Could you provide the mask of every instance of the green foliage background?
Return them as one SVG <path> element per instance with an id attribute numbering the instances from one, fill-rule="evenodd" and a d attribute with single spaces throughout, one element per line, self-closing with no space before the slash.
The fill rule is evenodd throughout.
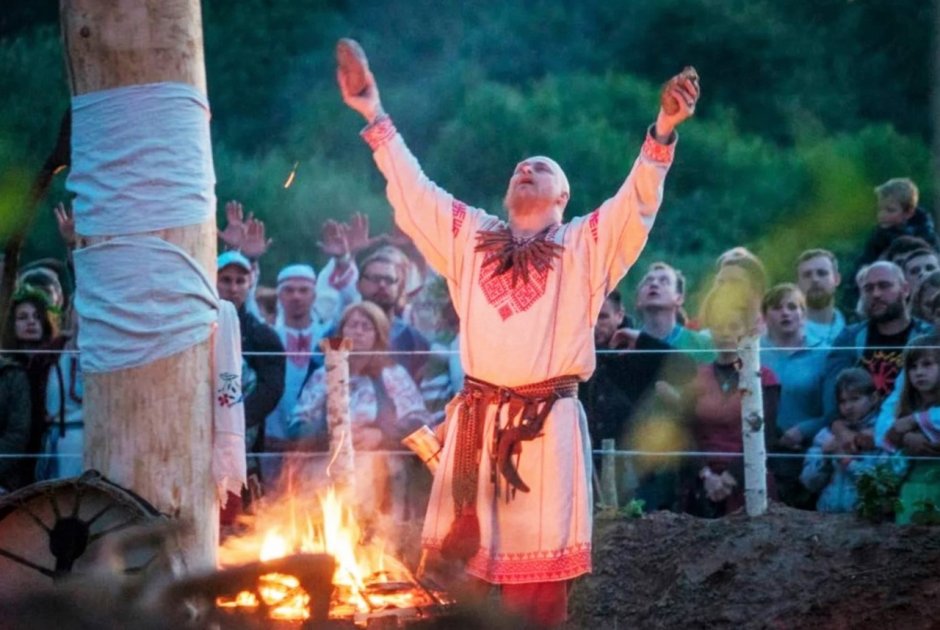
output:
<path id="1" fill-rule="evenodd" d="M 534 0 L 529 3 L 348 0 L 203 0 L 203 19 L 219 202 L 235 197 L 265 220 L 277 245 L 264 264 L 268 280 L 283 263 L 305 260 L 320 263 L 315 243 L 323 219 L 369 212 L 378 231 L 391 224 L 382 183 L 357 135 L 362 121 L 340 103 L 334 80 L 333 45 L 339 36 L 355 36 L 368 51 L 387 109 L 432 178 L 471 204 L 497 210 L 514 162 L 532 153 L 553 155 L 566 168 L 574 189 L 569 215 L 590 211 L 616 190 L 629 168 L 656 110 L 658 85 L 688 63 L 699 68 L 704 94 L 696 119 L 682 128 L 677 160 L 668 180 L 664 206 L 639 266 L 663 258 L 681 267 L 695 286 L 702 286 L 718 253 L 737 244 L 752 246 L 765 258 L 776 282 L 790 279 L 794 257 L 804 248 L 821 245 L 837 251 L 848 269 L 874 219 L 873 187 L 891 176 L 911 176 L 922 186 L 922 197 L 930 206 L 934 190 L 931 156 L 930 75 L 934 3 L 917 0 L 655 0 L 648 2 Z M 21 220 L 22 190 L 51 144 L 68 98 L 54 2 L 14 0 L 0 14 L 0 240 Z M 49 208 L 65 195 L 62 176 L 30 236 L 26 256 L 62 255 Z M 283 183 L 295 162 L 299 164 L 294 186 L 284 190 Z"/>

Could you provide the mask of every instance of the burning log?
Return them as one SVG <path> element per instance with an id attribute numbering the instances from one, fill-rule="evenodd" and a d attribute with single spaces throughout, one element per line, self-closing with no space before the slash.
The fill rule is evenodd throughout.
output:
<path id="1" fill-rule="evenodd" d="M 287 497 L 288 505 L 269 505 L 266 512 L 257 516 L 255 532 L 244 537 L 227 540 L 219 552 L 223 562 L 242 562 L 229 577 L 204 576 L 198 580 L 200 593 L 216 595 L 216 606 L 230 614 L 279 621 L 311 621 L 323 617 L 309 607 L 324 597 L 328 602 L 329 620 L 347 622 L 357 627 L 372 626 L 384 619 L 395 628 L 405 621 L 423 620 L 450 610 L 455 602 L 441 589 L 417 579 L 403 563 L 388 553 L 388 543 L 374 535 L 368 536 L 351 509 L 342 503 L 334 488 L 319 497 L 319 514 L 297 507 L 309 503 L 296 497 Z M 292 563 L 295 558 L 312 558 L 325 556 L 335 559 L 335 568 L 324 582 L 317 571 L 324 565 L 308 566 L 298 560 L 303 575 L 297 573 Z M 246 554 L 257 559 L 244 563 Z"/>
<path id="2" fill-rule="evenodd" d="M 316 626 L 315 619 L 329 619 L 332 627 L 395 627 L 447 613 L 455 603 L 443 590 L 416 578 L 405 564 L 389 552 L 398 541 L 387 536 L 395 527 L 383 527 L 377 511 L 366 508 L 375 484 L 357 483 L 357 477 L 368 477 L 368 458 L 382 455 L 354 452 L 349 407 L 349 339 L 328 339 L 320 343 L 326 357 L 327 407 L 331 460 L 326 472 L 332 486 L 318 493 L 318 501 L 304 495 L 307 484 L 288 484 L 288 495 L 279 501 L 267 496 L 262 511 L 253 516 L 253 528 L 243 535 L 227 538 L 218 552 L 223 565 L 236 571 L 199 577 L 194 588 L 207 596 L 214 594 L 216 607 L 230 615 L 246 616 L 272 624 L 290 621 Z M 425 427 L 426 434 L 408 436 L 427 451 L 425 461 L 433 467 L 440 446 L 432 432 Z M 336 566 L 324 579 L 325 561 L 309 566 L 297 558 L 327 558 Z M 326 616 L 317 608 L 324 599 L 329 603 Z"/>
<path id="3" fill-rule="evenodd" d="M 334 559 L 326 554 L 302 554 L 247 564 L 219 571 L 188 577 L 174 583 L 164 591 L 163 600 L 170 606 L 194 597 L 202 598 L 209 603 L 215 602 L 220 609 L 247 608 L 256 610 L 256 614 L 264 619 L 295 619 L 290 615 L 299 609 L 300 618 L 323 622 L 328 618 L 333 587 L 332 581 L 336 566 Z"/>

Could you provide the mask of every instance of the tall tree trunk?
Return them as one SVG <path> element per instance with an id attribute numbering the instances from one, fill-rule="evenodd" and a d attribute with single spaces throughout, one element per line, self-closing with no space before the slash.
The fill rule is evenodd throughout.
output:
<path id="1" fill-rule="evenodd" d="M 211 474 L 213 395 L 210 367 L 210 343 L 206 341 L 176 355 L 142 366 L 113 372 L 86 374 L 84 408 L 86 431 L 84 466 L 99 470 L 111 480 L 149 500 L 159 510 L 193 525 L 180 541 L 188 568 L 215 567 L 218 538 L 217 504 Z M 76 95 L 131 85 L 166 81 L 190 84 L 204 93 L 206 89 L 200 4 L 198 0 L 60 0 L 60 14 L 71 92 Z M 182 249 L 205 267 L 210 277 L 215 277 L 216 229 L 214 218 L 198 225 L 166 229 L 152 233 Z M 111 237 L 83 237 L 79 233 L 79 247 L 98 243 Z M 79 282 L 94 282 L 95 278 L 78 278 Z"/>

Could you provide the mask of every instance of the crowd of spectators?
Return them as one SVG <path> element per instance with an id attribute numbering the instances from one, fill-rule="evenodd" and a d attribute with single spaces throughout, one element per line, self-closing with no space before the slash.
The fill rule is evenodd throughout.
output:
<path id="1" fill-rule="evenodd" d="M 940 247 L 930 215 L 918 206 L 918 188 L 908 179 L 893 179 L 875 188 L 877 221 L 848 282 L 843 283 L 839 259 L 823 248 L 806 249 L 795 261 L 790 276 L 771 286 L 760 258 L 741 246 L 717 256 L 713 277 L 697 312 L 687 313 L 690 290 L 682 271 L 663 261 L 641 270 L 631 313 L 620 291 L 608 295 L 594 327 L 598 369 L 580 388 L 594 448 L 612 438 L 621 452 L 615 469 L 619 501 L 643 500 L 647 509 L 681 510 L 705 517 L 718 517 L 743 505 L 743 478 L 739 344 L 746 336 L 759 336 L 770 497 L 801 509 L 842 513 L 856 508 L 858 479 L 883 466 L 902 478 L 899 522 L 908 522 L 919 508 L 940 503 L 940 444 L 940 341 L 935 326 L 940 319 Z M 325 264 L 317 273 L 307 256 L 277 271 L 273 288 L 260 283 L 263 260 L 272 245 L 261 222 L 233 201 L 226 204 L 217 275 L 217 292 L 238 308 L 243 348 L 243 384 L 250 482 L 240 501 L 230 501 L 222 522 L 229 522 L 286 477 L 323 478 L 328 461 L 329 430 L 321 340 L 338 335 L 350 339 L 350 412 L 358 470 L 367 481 L 366 508 L 404 520 L 421 515 L 429 474 L 409 456 L 375 454 L 401 450 L 401 439 L 423 425 L 434 427 L 443 420 L 446 405 L 462 387 L 459 328 L 445 281 L 430 271 L 413 246 L 398 233 L 371 236 L 366 216 L 324 222 L 318 247 Z M 35 481 L 78 475 L 81 471 L 83 382 L 77 351 L 76 318 L 70 316 L 68 266 L 43 259 L 21 269 L 2 337 L 4 354 L 0 356 L 0 488 L 9 491 Z M 69 215 L 60 206 L 55 213 L 67 244 L 73 237 Z M 857 309 L 849 313 L 838 309 L 840 288 Z M 656 451 L 684 451 L 684 457 L 656 457 Z"/>

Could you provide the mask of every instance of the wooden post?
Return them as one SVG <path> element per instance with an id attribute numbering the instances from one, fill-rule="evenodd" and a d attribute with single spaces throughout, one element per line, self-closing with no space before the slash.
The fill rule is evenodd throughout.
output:
<path id="1" fill-rule="evenodd" d="M 352 343 L 347 339 L 330 338 L 321 341 L 321 347 L 325 354 L 325 366 L 327 393 L 327 419 L 329 432 L 330 456 L 331 462 L 328 470 L 331 483 L 342 496 L 352 497 L 356 496 L 355 458 L 354 454 L 350 413 L 349 372 L 349 353 Z"/>
<path id="2" fill-rule="evenodd" d="M 85 467 L 97 469 L 114 482 L 142 496 L 162 512 L 181 519 L 192 525 L 179 541 L 188 570 L 215 567 L 218 542 L 218 507 L 211 474 L 213 395 L 210 368 L 210 344 L 207 340 L 178 354 L 137 368 L 85 375 Z M 199 0 L 60 0 L 60 18 L 72 96 L 118 87 L 167 81 L 190 84 L 204 93 L 206 89 L 200 5 Z M 166 229 L 151 233 L 179 247 L 203 265 L 209 276 L 215 278 L 216 230 L 214 218 L 197 225 Z M 83 237 L 79 234 L 79 248 L 106 240 L 111 237 Z"/>
<path id="3" fill-rule="evenodd" d="M 741 411 L 744 466 L 745 499 L 747 515 L 754 517 L 765 514 L 768 506 L 766 479 L 767 474 L 764 424 L 763 399 L 760 372 L 760 344 L 758 335 L 744 337 L 739 348 L 739 354 L 742 361 L 742 367 L 740 372 L 739 387 L 742 393 Z"/>
<path id="4" fill-rule="evenodd" d="M 606 507 L 618 509 L 618 498 L 616 472 L 616 462 L 614 452 L 616 449 L 616 441 L 613 439 L 602 439 L 601 444 L 602 452 L 601 479 L 602 502 Z"/>

